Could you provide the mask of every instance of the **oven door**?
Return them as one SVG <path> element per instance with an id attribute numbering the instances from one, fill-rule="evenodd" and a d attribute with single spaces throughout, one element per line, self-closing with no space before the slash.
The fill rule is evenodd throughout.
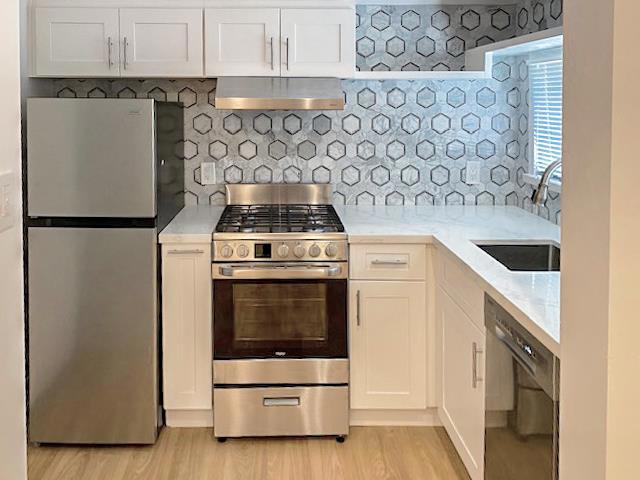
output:
<path id="1" fill-rule="evenodd" d="M 266 264 L 213 264 L 214 316 L 214 359 L 219 360 L 257 358 L 347 358 L 347 263 L 303 264 Z"/>

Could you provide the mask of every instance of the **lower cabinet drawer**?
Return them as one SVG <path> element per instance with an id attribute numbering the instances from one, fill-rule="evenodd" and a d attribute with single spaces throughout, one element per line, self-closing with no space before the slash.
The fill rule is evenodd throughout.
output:
<path id="1" fill-rule="evenodd" d="M 271 436 L 336 435 L 348 435 L 349 392 L 347 386 L 314 386 L 308 387 L 234 388 L 214 388 L 214 431 L 216 437 Z"/>
<path id="2" fill-rule="evenodd" d="M 423 243 L 419 245 L 411 244 L 358 244 L 350 246 L 350 279 L 363 280 L 419 280 L 424 281 L 426 277 L 426 247 Z"/>

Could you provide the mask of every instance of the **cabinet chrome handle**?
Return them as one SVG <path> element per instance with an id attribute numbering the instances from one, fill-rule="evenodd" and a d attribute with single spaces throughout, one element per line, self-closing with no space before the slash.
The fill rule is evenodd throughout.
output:
<path id="1" fill-rule="evenodd" d="M 123 60 L 123 66 L 125 70 L 128 68 L 128 40 L 126 36 L 125 36 L 123 40 L 124 51 Z"/>
<path id="2" fill-rule="evenodd" d="M 286 67 L 288 71 L 290 62 L 289 57 L 289 40 L 288 36 L 285 40 L 286 52 Z"/>
<path id="3" fill-rule="evenodd" d="M 196 249 L 192 249 L 194 250 L 170 250 L 169 249 L 168 254 L 173 255 L 195 255 L 204 254 L 204 250 Z"/>
<path id="4" fill-rule="evenodd" d="M 270 38 L 270 58 L 271 70 L 274 70 L 274 40 L 273 36 L 271 37 Z"/>
<path id="5" fill-rule="evenodd" d="M 392 266 L 391 265 L 395 266 L 402 265 L 407 265 L 408 263 L 407 261 L 401 260 L 387 260 L 389 261 L 383 260 L 372 260 L 370 264 L 375 265 L 381 266 L 386 265 Z"/>
<path id="6" fill-rule="evenodd" d="M 483 350 L 478 348 L 477 343 L 473 341 L 472 348 L 472 385 L 473 389 L 477 389 L 478 383 L 483 381 L 482 377 L 478 375 L 478 361 L 477 359 L 478 355 L 482 354 Z"/>
<path id="7" fill-rule="evenodd" d="M 361 303 L 360 301 L 361 297 L 361 293 L 359 289 L 356 293 L 356 318 L 357 326 L 361 326 Z"/>
<path id="8" fill-rule="evenodd" d="M 110 71 L 113 66 L 112 55 L 112 46 L 113 46 L 112 42 L 112 38 L 110 35 L 107 40 L 108 50 L 108 67 Z"/>

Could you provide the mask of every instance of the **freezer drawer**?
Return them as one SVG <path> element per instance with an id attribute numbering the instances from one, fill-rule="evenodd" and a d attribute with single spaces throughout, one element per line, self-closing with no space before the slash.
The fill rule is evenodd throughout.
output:
<path id="1" fill-rule="evenodd" d="M 28 100 L 28 157 L 27 161 L 28 195 L 28 215 L 43 217 L 126 217 L 151 218 L 156 216 L 156 169 L 154 101 L 149 99 L 53 99 L 41 98 Z"/>
<path id="2" fill-rule="evenodd" d="M 349 425 L 348 421 L 349 399 L 348 386 L 315 386 L 311 387 L 286 387 L 214 388 L 214 431 L 216 437 L 271 436 L 343 435 L 348 434 Z"/>
<path id="3" fill-rule="evenodd" d="M 51 228 L 28 228 L 29 347 L 30 441 L 45 443 L 140 444 L 154 442 L 157 436 L 159 403 L 158 360 L 157 246 L 155 229 Z"/>

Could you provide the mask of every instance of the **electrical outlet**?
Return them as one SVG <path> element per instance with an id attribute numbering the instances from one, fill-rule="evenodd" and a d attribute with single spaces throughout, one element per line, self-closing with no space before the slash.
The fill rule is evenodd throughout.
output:
<path id="1" fill-rule="evenodd" d="M 465 183 L 469 185 L 477 185 L 481 183 L 480 174 L 481 162 L 476 160 L 469 160 L 466 164 L 466 179 Z"/>
<path id="2" fill-rule="evenodd" d="M 201 183 L 204 185 L 211 185 L 217 183 L 216 176 L 215 162 L 202 162 L 201 165 Z"/>

